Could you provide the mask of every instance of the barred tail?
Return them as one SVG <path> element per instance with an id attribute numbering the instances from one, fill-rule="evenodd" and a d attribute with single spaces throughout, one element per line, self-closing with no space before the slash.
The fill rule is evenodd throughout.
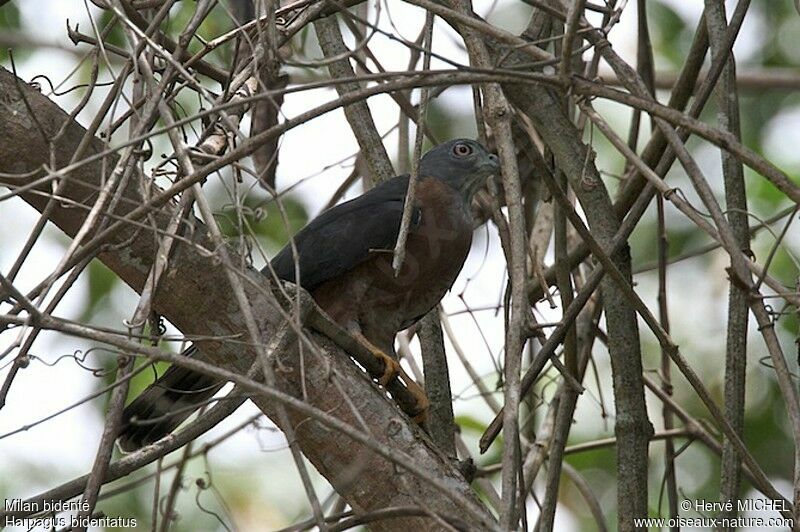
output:
<path id="1" fill-rule="evenodd" d="M 215 378 L 173 365 L 162 376 L 146 389 L 124 410 L 119 440 L 122 449 L 129 452 L 151 443 L 170 433 L 184 421 L 198 408 L 226 384 Z M 185 353 L 189 356 L 195 352 L 193 346 Z"/>

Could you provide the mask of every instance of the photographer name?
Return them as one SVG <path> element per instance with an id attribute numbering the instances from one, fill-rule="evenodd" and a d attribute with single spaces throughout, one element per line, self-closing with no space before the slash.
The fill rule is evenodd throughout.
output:
<path id="1" fill-rule="evenodd" d="M 707 501 L 703 499 L 698 499 L 694 501 L 694 510 L 698 512 L 731 512 L 735 507 L 738 512 L 759 511 L 777 511 L 775 512 L 790 511 L 786 500 L 758 499 L 744 499 L 735 501 Z"/>

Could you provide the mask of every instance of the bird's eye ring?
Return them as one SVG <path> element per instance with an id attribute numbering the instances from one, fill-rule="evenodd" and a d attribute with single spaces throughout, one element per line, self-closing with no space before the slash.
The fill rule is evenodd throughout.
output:
<path id="1" fill-rule="evenodd" d="M 457 143 L 453 148 L 453 152 L 456 156 L 463 157 L 467 156 L 473 153 L 472 147 L 467 144 L 463 143 Z"/>

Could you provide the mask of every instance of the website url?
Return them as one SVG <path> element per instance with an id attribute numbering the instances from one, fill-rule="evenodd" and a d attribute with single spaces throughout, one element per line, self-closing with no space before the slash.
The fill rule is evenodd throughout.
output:
<path id="1" fill-rule="evenodd" d="M 704 528 L 730 528 L 734 529 L 744 527 L 788 529 L 791 530 L 793 526 L 793 519 L 779 518 L 755 517 L 716 518 L 710 517 L 678 517 L 674 518 L 647 518 L 635 519 L 635 527 L 657 528 L 683 527 Z"/>

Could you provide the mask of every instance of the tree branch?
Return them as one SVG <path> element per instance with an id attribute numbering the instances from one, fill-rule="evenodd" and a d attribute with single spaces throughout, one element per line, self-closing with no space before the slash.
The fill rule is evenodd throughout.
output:
<path id="1" fill-rule="evenodd" d="M 426 482 L 410 482 L 397 473 L 395 464 L 385 456 L 295 411 L 289 415 L 302 452 L 356 511 L 365 512 L 392 506 L 414 505 L 422 499 L 434 513 L 456 516 L 466 511 L 488 529 L 494 528 L 493 520 L 477 500 L 461 476 L 432 445 L 362 373 L 339 349 L 317 333 L 308 335 L 319 347 L 320 356 L 306 356 L 304 371 L 311 407 L 330 413 L 346 425 L 359 426 L 353 412 L 342 406 L 341 394 L 330 378 L 332 366 L 350 401 L 372 429 L 372 438 L 383 448 L 413 458 L 414 468 L 425 471 L 452 490 L 453 497 L 443 497 Z M 188 335 L 213 335 L 196 343 L 206 360 L 237 373 L 244 374 L 254 361 L 255 349 L 250 345 L 220 339 L 245 334 L 244 321 L 221 265 L 206 250 L 214 249 L 204 225 L 191 219 L 195 232 L 190 238 L 177 242 L 161 285 L 153 300 L 153 307 Z M 39 169 L 50 163 L 49 148 L 42 139 L 14 88 L 15 78 L 5 70 L 0 71 L 0 93 L 6 95 L 5 106 L 0 114 L 0 172 L 21 177 L 0 181 L 9 186 L 26 186 L 40 178 Z M 155 255 L 157 239 L 135 224 L 126 224 L 100 249 L 99 258 L 137 292 L 142 290 Z M 68 235 L 75 235 L 85 219 L 85 209 L 71 208 L 71 204 L 92 204 L 103 176 L 101 159 L 59 177 L 66 186 L 49 219 Z M 67 165 L 85 130 L 58 107 L 33 89 L 25 86 L 25 95 L 40 123 L 51 133 L 64 125 L 64 133 L 54 147 L 54 166 Z M 265 278 L 251 267 L 237 270 L 263 341 L 268 341 L 283 320 L 283 314 L 271 304 L 264 290 Z M 294 348 L 278 354 L 281 365 L 289 371 L 276 373 L 276 389 L 298 398 L 302 383 Z M 103 212 L 103 217 L 122 217 L 144 203 L 137 184 L 128 183 L 114 213 Z M 20 197 L 39 211 L 44 209 L 52 191 L 42 183 L 19 192 Z M 392 520 L 391 527 L 436 528 L 438 523 L 430 518 L 409 516 Z M 150 212 L 151 220 L 162 232 L 169 224 L 171 207 Z M 275 403 L 258 398 L 258 406 L 273 419 L 276 414 Z M 352 483 L 353 466 L 362 472 L 358 482 Z M 95 140 L 89 151 L 102 152 L 102 143 Z M 376 522 L 375 529 L 387 529 L 390 525 Z M 111 164 L 116 156 L 108 155 Z"/>

